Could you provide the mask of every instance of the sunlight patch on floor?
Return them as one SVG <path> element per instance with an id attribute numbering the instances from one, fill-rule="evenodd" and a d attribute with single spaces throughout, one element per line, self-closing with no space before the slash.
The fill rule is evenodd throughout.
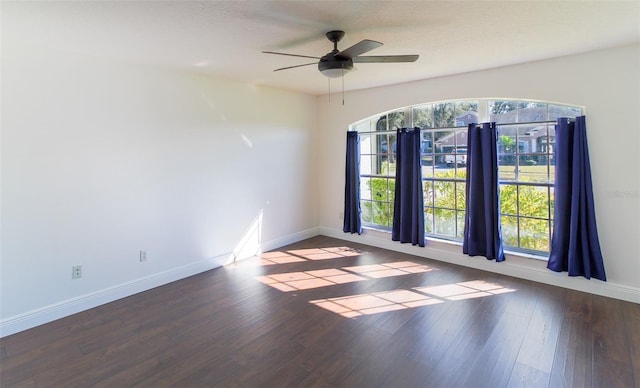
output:
<path id="1" fill-rule="evenodd" d="M 506 288 L 500 285 L 480 280 L 479 280 L 436 286 L 414 288 L 415 290 L 449 300 L 459 300 L 475 298 L 488 296 L 511 292 L 515 291 L 515 289 Z"/>
<path id="2" fill-rule="evenodd" d="M 362 253 L 354 249 L 347 247 L 327 247 L 325 248 L 301 249 L 295 250 L 266 252 L 259 255 L 260 261 L 256 264 L 263 266 L 283 264 L 298 262 L 333 259 L 345 257 L 351 257 L 360 255 Z"/>
<path id="3" fill-rule="evenodd" d="M 332 268 L 328 269 L 274 274 L 255 277 L 258 281 L 284 292 L 309 289 L 367 280 L 372 279 L 394 276 L 398 276 L 426 272 L 433 270 L 433 268 L 412 262 L 406 261 L 402 262 L 346 267 L 339 269 Z"/>
<path id="4" fill-rule="evenodd" d="M 497 284 L 479 280 L 427 287 L 416 287 L 409 290 L 404 289 L 339 297 L 315 300 L 308 302 L 317 306 L 348 318 L 354 318 L 360 316 L 432 305 L 446 302 L 467 299 L 490 296 L 516 291 L 515 289 L 507 288 Z"/>
<path id="5" fill-rule="evenodd" d="M 303 290 L 328 286 L 345 283 L 367 280 L 366 278 L 347 272 L 337 269 L 321 270 L 275 274 L 257 277 L 256 279 L 261 282 L 284 292 L 299 290 Z"/>
<path id="6" fill-rule="evenodd" d="M 407 261 L 388 263 L 368 265 L 345 267 L 343 269 L 367 276 L 373 278 L 379 278 L 427 272 L 433 270 L 431 267 Z"/>
<path id="7" fill-rule="evenodd" d="M 442 301 L 431 297 L 408 290 L 394 290 L 374 293 L 315 300 L 310 303 L 348 318 L 354 318 L 358 316 L 374 314 L 442 303 Z"/>

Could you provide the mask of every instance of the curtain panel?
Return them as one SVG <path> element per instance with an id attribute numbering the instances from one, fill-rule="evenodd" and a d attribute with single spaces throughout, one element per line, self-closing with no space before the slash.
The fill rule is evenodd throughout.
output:
<path id="1" fill-rule="evenodd" d="M 344 209 L 343 232 L 362 234 L 361 210 L 360 205 L 360 170 L 359 166 L 360 162 L 360 145 L 358 132 L 348 130 L 347 134 L 345 178 L 345 192 Z"/>
<path id="2" fill-rule="evenodd" d="M 505 260 L 502 240 L 500 216 L 497 145 L 498 134 L 495 123 L 483 123 L 482 125 L 470 124 L 468 130 L 466 185 L 466 206 L 463 243 L 463 253 L 472 256 L 481 256 L 500 262 Z"/>
<path id="3" fill-rule="evenodd" d="M 395 185 L 394 210 L 392 229 L 392 240 L 425 247 L 425 239 L 423 195 L 420 148 L 421 142 L 420 128 L 407 129 L 403 128 L 397 130 L 396 172 Z"/>
<path id="4" fill-rule="evenodd" d="M 556 128 L 556 165 L 554 219 L 554 226 L 551 244 L 551 249 L 547 267 L 556 272 L 568 272 L 568 276 L 582 276 L 588 279 L 592 277 L 606 282 L 606 277 L 603 260 L 598 237 L 589 157 L 586 130 L 586 116 L 578 116 L 575 121 L 565 118 L 558 118 Z"/>

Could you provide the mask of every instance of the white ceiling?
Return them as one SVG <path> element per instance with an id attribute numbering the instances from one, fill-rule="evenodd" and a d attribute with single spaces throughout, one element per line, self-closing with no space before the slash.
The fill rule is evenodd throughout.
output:
<path id="1" fill-rule="evenodd" d="M 332 44 L 323 36 L 328 30 L 341 29 L 347 32 L 338 48 L 343 49 L 364 39 L 377 40 L 385 44 L 368 55 L 419 54 L 421 59 L 414 63 L 388 64 L 356 64 L 357 70 L 345 75 L 344 82 L 345 90 L 354 90 L 538 60 L 627 44 L 640 41 L 640 0 L 628 1 L 243 1 L 86 1 L 2 2 L 2 43 L 43 45 L 102 57 L 213 75 L 317 95 L 327 93 L 328 83 L 314 65 L 278 72 L 271 71 L 276 68 L 312 62 L 302 58 L 262 54 L 267 50 L 314 56 L 321 56 L 332 50 Z M 337 90 L 342 86 L 339 80 L 332 80 L 332 89 Z"/>

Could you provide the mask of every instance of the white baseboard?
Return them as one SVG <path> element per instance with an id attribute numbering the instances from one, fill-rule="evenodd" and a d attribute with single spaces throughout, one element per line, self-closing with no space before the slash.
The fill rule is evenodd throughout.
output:
<path id="1" fill-rule="evenodd" d="M 289 235 L 278 238 L 267 242 L 262 242 L 262 251 L 268 251 L 276 249 L 280 247 L 295 243 L 321 234 L 321 227 L 315 227 L 299 232 Z"/>
<path id="2" fill-rule="evenodd" d="M 175 281 L 221 266 L 227 260 L 229 253 L 212 258 L 172 269 L 111 287 L 89 294 L 70 299 L 5 319 L 0 322 L 0 338 L 9 335 L 25 330 L 65 317 L 129 296 Z"/>
<path id="3" fill-rule="evenodd" d="M 423 248 L 406 244 L 401 244 L 390 239 L 390 234 L 387 238 L 376 236 L 382 233 L 370 233 L 366 231 L 361 235 L 345 233 L 341 230 L 324 227 L 320 227 L 319 233 L 326 236 L 381 248 L 454 264 L 478 269 L 556 286 L 636 303 L 640 303 L 640 289 L 597 280 L 590 280 L 580 277 L 570 277 L 565 273 L 557 273 L 546 269 L 546 263 L 538 260 L 513 257 L 508 257 L 504 262 L 498 263 L 481 258 L 464 255 L 459 247 L 444 243 L 433 243 Z"/>
<path id="4" fill-rule="evenodd" d="M 607 282 L 569 277 L 564 274 L 552 272 L 533 261 L 529 264 L 522 261 L 509 260 L 499 263 L 478 258 L 472 258 L 457 252 L 453 249 L 443 249 L 443 244 L 430 244 L 431 246 L 424 248 L 394 242 L 387 238 L 377 237 L 371 234 L 355 235 L 345 233 L 340 230 L 323 227 L 316 227 L 261 243 L 261 251 L 268 251 L 316 236 L 321 235 L 427 258 L 552 285 L 632 302 L 640 304 L 640 290 Z M 0 321 L 0 338 L 22 331 L 129 296 L 222 266 L 234 257 L 229 253 L 206 260 L 180 267 L 88 294 L 47 306 Z"/>
<path id="5" fill-rule="evenodd" d="M 63 301 L 5 319 L 0 322 L 0 338 L 87 310 L 129 296 L 222 266 L 234 258 L 231 252 L 210 259 L 201 261 L 155 274 L 126 283 L 118 285 L 85 295 Z M 269 241 L 261 243 L 261 250 L 266 251 L 303 240 L 319 234 L 319 228 L 313 228 L 304 231 L 285 236 Z"/>

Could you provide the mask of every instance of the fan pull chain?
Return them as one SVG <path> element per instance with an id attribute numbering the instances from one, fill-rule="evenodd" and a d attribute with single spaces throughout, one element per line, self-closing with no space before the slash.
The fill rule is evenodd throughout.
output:
<path id="1" fill-rule="evenodd" d="M 329 105 L 331 102 L 331 85 L 330 78 L 327 77 L 328 83 L 329 99 Z"/>
<path id="2" fill-rule="evenodd" d="M 342 70 L 342 78 L 341 76 L 342 80 L 342 104 L 344 107 L 344 70 Z"/>

